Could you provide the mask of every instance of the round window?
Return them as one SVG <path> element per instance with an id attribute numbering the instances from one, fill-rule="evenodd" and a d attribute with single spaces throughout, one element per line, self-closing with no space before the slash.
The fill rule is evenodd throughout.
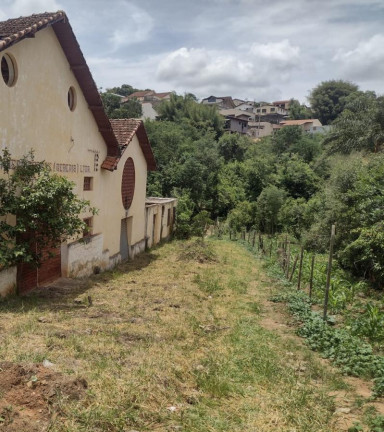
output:
<path id="1" fill-rule="evenodd" d="M 12 86 L 16 83 L 17 77 L 17 71 L 15 59 L 8 54 L 4 54 L 1 59 L 1 71 L 2 77 L 6 85 L 10 87 Z"/>
<path id="2" fill-rule="evenodd" d="M 122 202 L 125 209 L 128 210 L 131 206 L 134 194 L 135 186 L 135 170 L 134 163 L 132 158 L 128 158 L 124 166 L 123 174 L 122 179 L 122 186 L 121 190 L 122 196 Z"/>
<path id="3" fill-rule="evenodd" d="M 76 107 L 76 92 L 74 88 L 74 87 L 71 86 L 68 91 L 68 106 L 71 111 L 74 111 Z"/>

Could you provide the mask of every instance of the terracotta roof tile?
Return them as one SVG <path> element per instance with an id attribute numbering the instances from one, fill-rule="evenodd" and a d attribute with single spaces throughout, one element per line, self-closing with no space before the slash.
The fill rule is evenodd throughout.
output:
<path id="1" fill-rule="evenodd" d="M 303 119 L 299 120 L 285 120 L 280 122 L 281 125 L 287 126 L 298 125 L 302 125 L 308 123 L 312 123 L 317 119 Z"/>
<path id="2" fill-rule="evenodd" d="M 156 170 L 156 164 L 146 131 L 142 120 L 138 119 L 111 119 L 111 124 L 116 137 L 119 143 L 121 154 L 125 151 L 129 144 L 132 140 L 135 134 L 137 137 L 145 158 L 147 162 L 147 168 L 152 171 Z"/>
<path id="3" fill-rule="evenodd" d="M 161 93 L 155 93 L 154 96 L 159 98 L 163 98 L 166 97 L 172 93 L 173 92 L 165 92 Z"/>
<path id="4" fill-rule="evenodd" d="M 106 144 L 108 156 L 114 156 L 115 158 L 120 156 L 120 148 L 111 126 L 110 122 L 105 112 L 99 92 L 71 27 L 65 12 L 61 11 L 49 12 L 11 19 L 6 21 L 0 22 L 0 52 L 45 28 L 51 25 L 61 46 L 71 68 L 81 88 L 85 98 L 98 126 L 100 132 Z"/>
<path id="5" fill-rule="evenodd" d="M 110 171 L 114 171 L 117 167 L 117 165 L 120 159 L 116 157 L 108 156 L 107 156 L 105 160 L 103 162 L 101 166 L 102 169 L 105 169 Z"/>
<path id="6" fill-rule="evenodd" d="M 62 10 L 57 12 L 51 13 L 46 12 L 39 14 L 34 14 L 30 16 L 10 19 L 6 21 L 0 22 L 0 51 L 28 36 L 32 35 L 41 29 L 60 21 L 64 21 L 66 17 L 65 13 Z"/>

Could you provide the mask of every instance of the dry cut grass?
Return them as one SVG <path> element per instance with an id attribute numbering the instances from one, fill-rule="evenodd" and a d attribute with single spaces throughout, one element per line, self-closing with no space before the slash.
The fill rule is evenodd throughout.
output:
<path id="1" fill-rule="evenodd" d="M 269 288 L 260 282 L 262 275 L 259 265 L 248 252 L 233 242 L 208 240 L 208 245 L 174 242 L 144 254 L 114 271 L 81 281 L 65 281 L 23 299 L 13 299 L 0 305 L 0 360 L 18 363 L 39 363 L 46 359 L 53 363 L 56 371 L 69 376 L 85 378 L 88 384 L 86 397 L 78 401 L 62 399 L 51 420 L 50 432 L 73 432 L 186 431 L 190 432 L 301 431 L 327 432 L 341 430 L 334 420 L 335 403 L 328 393 L 346 386 L 338 376 L 328 371 L 304 348 L 293 338 L 284 338 L 260 325 Z"/>

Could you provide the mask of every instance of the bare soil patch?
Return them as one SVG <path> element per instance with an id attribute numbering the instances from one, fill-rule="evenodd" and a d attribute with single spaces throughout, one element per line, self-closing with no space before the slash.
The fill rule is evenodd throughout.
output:
<path id="1" fill-rule="evenodd" d="M 0 432 L 41 432 L 46 431 L 51 423 L 59 413 L 58 402 L 63 399 L 72 400 L 78 400 L 84 397 L 88 382 L 81 378 L 69 378 L 42 365 L 36 364 L 24 365 L 7 362 L 0 362 Z"/>

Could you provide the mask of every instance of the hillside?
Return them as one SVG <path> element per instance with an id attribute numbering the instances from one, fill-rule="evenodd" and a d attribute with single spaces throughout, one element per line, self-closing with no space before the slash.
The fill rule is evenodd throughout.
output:
<path id="1" fill-rule="evenodd" d="M 280 293 L 282 288 L 267 276 L 261 262 L 238 241 L 208 240 L 203 244 L 192 242 L 172 242 L 145 254 L 113 271 L 82 281 L 66 280 L 24 298 L 14 298 L 0 304 L 0 374 L 2 383 L 13 382 L 11 387 L 3 386 L 0 401 L 0 429 L 7 432 L 44 431 L 49 424 L 51 432 L 78 431 L 232 431 L 343 431 L 358 420 L 365 422 L 377 421 L 376 409 L 383 413 L 383 404 L 367 400 L 370 385 L 364 381 L 347 379 L 310 351 L 294 333 L 293 321 L 285 312 L 284 306 L 270 302 L 270 295 Z"/>

